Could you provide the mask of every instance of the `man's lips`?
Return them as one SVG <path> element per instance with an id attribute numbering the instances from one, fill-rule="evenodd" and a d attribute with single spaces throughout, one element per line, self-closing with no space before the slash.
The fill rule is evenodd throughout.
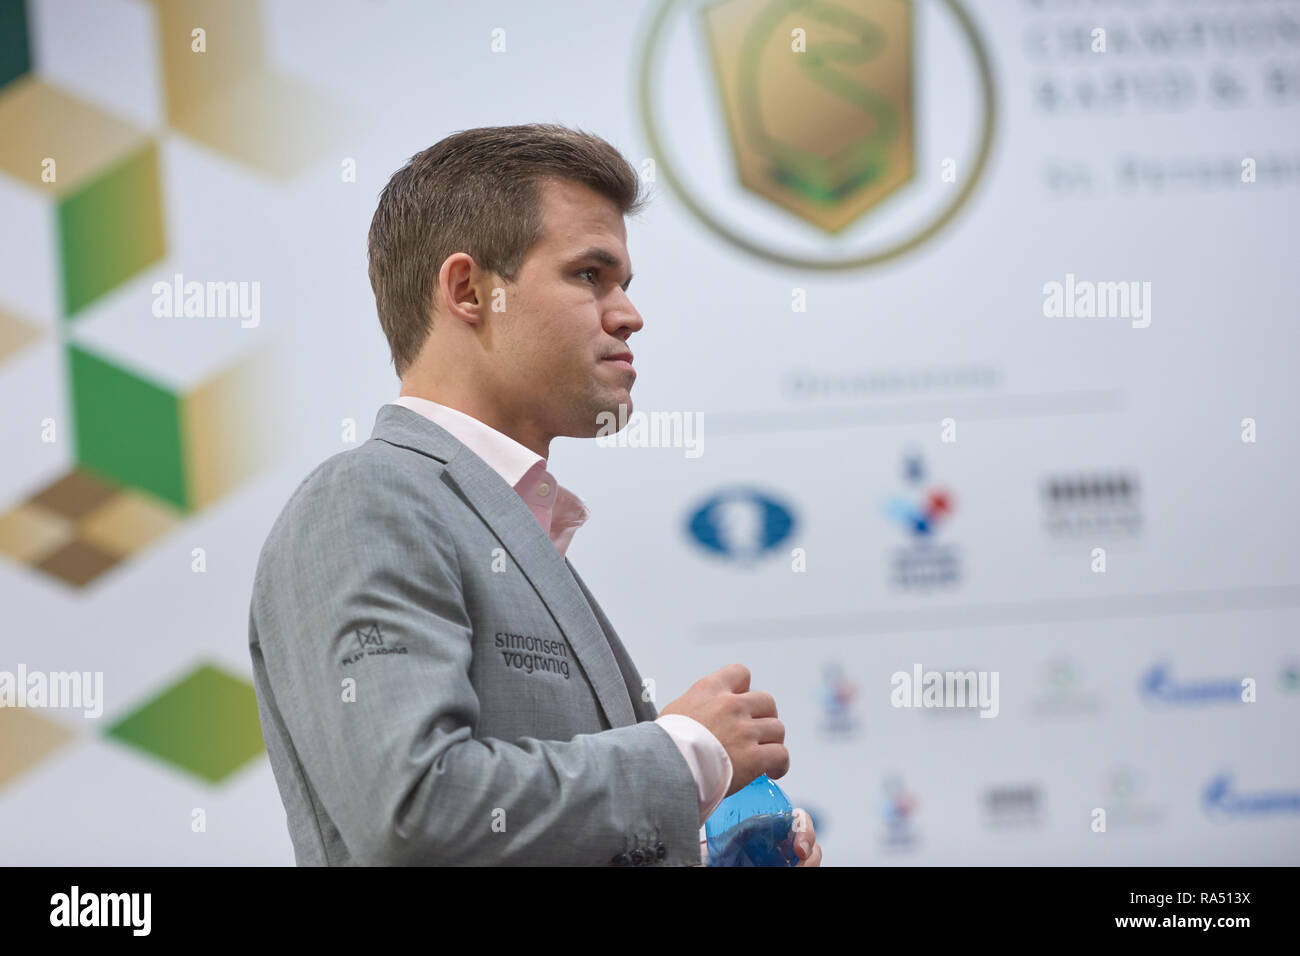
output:
<path id="1" fill-rule="evenodd" d="M 619 364 L 625 365 L 628 369 L 632 369 L 633 356 L 631 352 L 622 352 L 614 355 L 608 356 L 602 359 L 602 361 L 613 362 Z"/>

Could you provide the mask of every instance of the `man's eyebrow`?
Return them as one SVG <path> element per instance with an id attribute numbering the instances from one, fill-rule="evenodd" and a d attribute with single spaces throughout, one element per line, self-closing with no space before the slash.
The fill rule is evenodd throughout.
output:
<path id="1" fill-rule="evenodd" d="M 616 255 L 601 247 L 594 246 L 588 248 L 575 257 L 575 261 L 593 260 L 614 269 L 620 269 L 623 261 Z M 621 285 L 626 292 L 635 273 L 629 272 L 628 279 Z"/>

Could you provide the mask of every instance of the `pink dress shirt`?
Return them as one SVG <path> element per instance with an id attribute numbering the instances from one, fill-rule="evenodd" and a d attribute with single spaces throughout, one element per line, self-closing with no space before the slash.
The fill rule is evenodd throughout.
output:
<path id="1" fill-rule="evenodd" d="M 580 499 L 558 484 L 546 468 L 546 460 L 510 437 L 458 410 L 421 398 L 403 395 L 391 402 L 411 410 L 441 426 L 477 455 L 518 493 L 561 554 L 565 554 L 575 532 L 590 517 L 590 511 Z M 724 797 L 732 779 L 733 767 L 724 747 L 710 731 L 697 721 L 684 715 L 669 714 L 655 720 L 669 735 L 683 756 L 696 782 L 700 813 L 702 863 L 707 861 L 703 824 Z"/>

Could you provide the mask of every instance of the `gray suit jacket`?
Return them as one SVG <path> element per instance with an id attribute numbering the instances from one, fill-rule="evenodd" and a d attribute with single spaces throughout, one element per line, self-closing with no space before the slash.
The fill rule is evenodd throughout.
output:
<path id="1" fill-rule="evenodd" d="M 300 484 L 274 524 L 259 558 L 250 608 L 250 653 L 263 733 L 299 865 L 515 864 L 598 865 L 641 861 L 669 865 L 699 865 L 699 804 L 694 777 L 650 703 L 642 700 L 642 679 L 603 612 L 517 493 L 486 463 L 441 427 L 405 407 L 384 405 L 368 442 L 327 459 Z"/>

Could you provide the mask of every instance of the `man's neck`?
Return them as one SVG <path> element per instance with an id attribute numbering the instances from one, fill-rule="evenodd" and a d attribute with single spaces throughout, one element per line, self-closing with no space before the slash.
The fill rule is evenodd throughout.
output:
<path id="1" fill-rule="evenodd" d="M 548 461 L 550 436 L 545 435 L 531 422 L 515 419 L 486 403 L 469 397 L 446 394 L 435 388 L 415 386 L 403 382 L 400 395 L 420 398 L 456 410 L 477 420 L 516 441 Z"/>

